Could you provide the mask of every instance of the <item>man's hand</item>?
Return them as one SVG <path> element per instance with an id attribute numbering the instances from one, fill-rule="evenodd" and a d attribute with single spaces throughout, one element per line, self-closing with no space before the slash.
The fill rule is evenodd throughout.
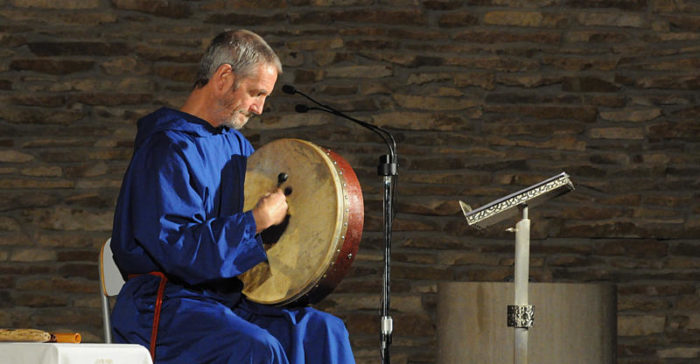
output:
<path id="1" fill-rule="evenodd" d="M 259 233 L 269 227 L 281 223 L 286 217 L 288 206 L 285 195 L 281 189 L 279 189 L 274 192 L 263 196 L 257 203 L 252 213 L 256 223 L 256 233 Z"/>

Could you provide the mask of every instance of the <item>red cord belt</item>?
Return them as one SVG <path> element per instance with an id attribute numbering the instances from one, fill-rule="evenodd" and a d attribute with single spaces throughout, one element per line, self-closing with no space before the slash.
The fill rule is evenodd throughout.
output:
<path id="1" fill-rule="evenodd" d="M 165 287 L 168 280 L 166 276 L 162 272 L 155 271 L 147 273 L 147 274 L 159 277 L 160 279 L 155 305 L 153 323 L 150 342 L 150 351 L 153 362 L 155 363 L 155 349 L 157 338 L 159 323 L 160 315 L 162 304 Z M 144 274 L 132 274 L 128 275 L 129 280 L 130 279 L 143 275 Z"/>

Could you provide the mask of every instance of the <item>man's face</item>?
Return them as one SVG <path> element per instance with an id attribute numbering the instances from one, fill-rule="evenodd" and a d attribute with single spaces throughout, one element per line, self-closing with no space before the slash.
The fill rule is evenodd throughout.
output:
<path id="1" fill-rule="evenodd" d="M 275 67 L 269 64 L 259 64 L 254 74 L 244 79 L 240 79 L 236 88 L 235 82 L 227 96 L 220 101 L 224 112 L 222 124 L 233 129 L 241 129 L 247 122 L 250 117 L 254 114 L 258 115 L 262 113 L 266 97 L 270 95 L 276 82 L 278 73 Z"/>

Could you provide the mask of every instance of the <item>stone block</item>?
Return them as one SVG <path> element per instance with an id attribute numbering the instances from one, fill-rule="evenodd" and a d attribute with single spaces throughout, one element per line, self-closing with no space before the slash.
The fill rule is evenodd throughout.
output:
<path id="1" fill-rule="evenodd" d="M 371 8 L 367 7 L 350 10 L 334 11 L 330 14 L 330 18 L 334 21 L 339 22 L 372 23 L 377 23 L 387 25 L 427 25 L 427 18 L 425 14 L 422 10 L 409 8 L 403 9 L 377 8 Z"/>
<path id="2" fill-rule="evenodd" d="M 629 109 L 605 111 L 601 111 L 600 114 L 601 118 L 605 120 L 623 122 L 641 122 L 650 121 L 660 116 L 661 116 L 661 109 L 657 108 L 651 108 L 647 109 Z"/>
<path id="3" fill-rule="evenodd" d="M 595 44 L 602 43 L 622 43 L 628 40 L 630 36 L 626 33 L 615 30 L 574 30 L 567 32 L 563 39 L 567 42 L 576 43 L 576 42 L 595 43 Z"/>
<path id="4" fill-rule="evenodd" d="M 161 46 L 154 48 L 152 44 L 147 45 L 135 44 L 131 46 L 132 52 L 146 60 L 155 62 L 160 61 L 164 62 L 185 63 L 198 63 L 201 58 L 203 50 L 194 49 L 184 50 L 178 47 Z M 150 65 L 146 68 L 138 70 L 135 74 L 139 74 L 143 72 L 150 74 Z M 126 56 L 131 56 L 131 54 L 127 54 Z"/>
<path id="5" fill-rule="evenodd" d="M 279 24 L 286 21 L 286 17 L 284 13 L 261 15 L 239 12 L 235 13 L 215 13 L 210 15 L 205 19 L 205 23 L 224 24 L 235 24 L 239 27 L 245 27 L 265 25 L 272 25 Z"/>
<path id="6" fill-rule="evenodd" d="M 585 131 L 585 124 L 580 122 L 572 121 L 549 121 L 539 120 L 531 122 L 520 120 L 516 117 L 511 120 L 511 118 L 505 118 L 501 120 L 493 120 L 481 129 L 493 136 L 489 139 L 496 141 L 497 136 L 509 137 L 518 136 L 527 136 L 540 137 L 536 142 L 529 140 L 518 139 L 513 141 L 513 145 L 524 145 L 533 146 L 538 143 L 551 145 L 557 142 L 566 142 L 575 144 L 580 137 L 577 136 Z M 543 142 L 547 137 L 552 138 Z M 585 144 L 586 141 L 580 141 Z M 524 102 L 517 102 L 522 104 Z"/>
<path id="7" fill-rule="evenodd" d="M 70 302 L 69 298 L 61 295 L 57 295 L 54 293 L 20 293 L 13 296 L 12 301 L 15 306 L 25 306 L 34 308 L 49 307 L 66 307 Z"/>
<path id="8" fill-rule="evenodd" d="M 347 53 L 339 51 L 333 50 L 323 49 L 321 50 L 315 50 L 309 58 L 313 59 L 314 63 L 320 66 L 327 66 L 333 64 L 340 63 L 346 60 Z M 295 59 L 293 60 L 283 59 L 283 64 L 286 66 L 298 67 L 302 67 L 304 63 L 303 60 L 303 54 L 294 52 L 295 54 Z M 281 59 L 284 55 L 280 55 Z"/>
<path id="9" fill-rule="evenodd" d="M 659 60 L 655 59 L 651 60 L 640 60 L 634 59 L 632 65 L 621 64 L 621 68 L 628 69 L 639 70 L 662 71 L 677 71 L 686 70 L 691 71 L 700 67 L 700 60 L 693 58 L 678 58 L 680 59 L 664 60 Z"/>
<path id="10" fill-rule="evenodd" d="M 693 14 L 686 14 L 682 15 L 670 15 L 664 17 L 672 28 L 677 30 L 684 31 L 697 32 L 700 28 L 700 16 Z M 695 11 L 697 12 L 697 8 Z"/>
<path id="11" fill-rule="evenodd" d="M 464 118 L 474 119 L 481 115 L 481 111 L 477 108 L 471 108 L 462 111 L 460 116 L 455 116 L 445 113 L 407 112 L 408 111 L 400 112 L 378 113 L 372 117 L 373 122 L 380 126 L 413 130 L 435 130 L 448 131 L 471 130 L 473 126 Z M 441 101 L 436 98 L 428 101 L 440 103 L 443 102 L 443 107 L 461 107 L 456 104 L 468 105 L 471 101 L 459 100 L 447 100 Z M 398 96 L 404 102 L 418 101 L 420 97 L 417 98 Z"/>
<path id="12" fill-rule="evenodd" d="M 562 70 L 571 71 L 580 71 L 593 70 L 610 71 L 615 69 L 618 67 L 619 59 L 608 55 L 602 56 L 590 55 L 580 56 L 565 55 L 561 56 L 543 56 L 542 63 L 546 65 L 550 65 Z M 615 82 L 620 82 L 620 80 L 616 78 Z"/>
<path id="13" fill-rule="evenodd" d="M 359 313 L 352 313 L 344 315 L 346 320 L 344 320 L 349 331 L 354 332 L 358 334 L 370 334 L 379 332 L 379 321 L 376 314 Z"/>
<path id="14" fill-rule="evenodd" d="M 576 222 L 566 223 L 560 230 L 557 235 L 561 237 L 612 238 L 617 237 L 629 237 L 636 238 L 642 236 L 644 232 L 644 230 L 638 227 L 632 222 L 619 221 L 615 222 L 592 222 L 588 224 L 581 224 Z"/>
<path id="15" fill-rule="evenodd" d="M 639 128 L 608 127 L 610 128 L 593 128 L 589 130 L 589 134 L 591 138 L 600 139 L 611 139 L 634 140 L 641 140 L 645 138 L 645 133 L 643 129 Z"/>
<path id="16" fill-rule="evenodd" d="M 606 26 L 617 27 L 640 28 L 648 26 L 648 22 L 643 14 L 639 13 L 625 12 L 608 12 L 604 13 L 596 12 L 591 12 L 589 13 L 580 13 L 576 15 L 576 19 L 579 24 L 585 26 Z"/>
<path id="17" fill-rule="evenodd" d="M 631 240 L 624 240 L 610 241 L 598 244 L 595 249 L 596 255 L 609 256 L 607 255 L 617 256 L 617 255 L 630 257 L 659 259 L 665 257 L 669 254 L 669 247 L 667 243 L 655 240 L 644 240 L 635 239 Z"/>
<path id="18" fill-rule="evenodd" d="M 195 65 L 164 64 L 163 64 L 156 64 L 153 70 L 156 75 L 162 78 L 169 80 L 189 83 L 194 82 L 195 77 L 197 69 Z"/>
<path id="19" fill-rule="evenodd" d="M 619 87 L 613 83 L 605 80 L 591 77 L 578 77 L 576 78 L 566 78 L 562 86 L 562 91 L 573 92 L 615 92 L 619 90 Z"/>
<path id="20" fill-rule="evenodd" d="M 73 60 L 61 59 L 15 59 L 10 62 L 10 69 L 16 71 L 30 71 L 55 75 L 59 75 L 82 72 L 87 71 L 93 68 L 95 63 L 94 61 Z"/>
<path id="21" fill-rule="evenodd" d="M 202 4 L 200 9 L 205 10 L 215 10 L 238 9 L 248 9 L 252 10 L 261 9 L 278 9 L 285 8 L 289 5 L 287 0 L 272 0 L 264 2 L 260 2 L 255 0 L 218 0 L 210 3 Z"/>
<path id="22" fill-rule="evenodd" d="M 484 14 L 483 20 L 485 24 L 490 25 L 520 26 L 525 27 L 537 27 L 542 26 L 543 18 L 544 18 L 542 12 L 530 11 L 497 10 L 499 11 L 491 11 Z"/>
<path id="23" fill-rule="evenodd" d="M 589 266 L 593 264 L 589 258 L 580 256 L 574 256 L 568 255 L 570 256 L 561 256 L 551 257 L 547 258 L 547 262 L 548 266 L 552 266 L 554 267 L 558 266 L 573 267 L 584 267 Z"/>
<path id="24" fill-rule="evenodd" d="M 11 96 L 8 102 L 14 105 L 31 106 L 56 107 L 63 106 L 65 103 L 65 99 L 63 95 L 45 95 L 33 93 L 24 94 L 18 92 Z"/>
<path id="25" fill-rule="evenodd" d="M 434 111 L 461 110 L 478 106 L 483 102 L 480 100 L 475 98 L 465 97 L 446 97 L 426 96 L 399 94 L 394 94 L 393 97 L 397 104 L 407 109 L 432 110 Z"/>
<path id="26" fill-rule="evenodd" d="M 690 314 L 688 318 L 688 322 L 686 328 L 692 330 L 696 330 L 700 329 L 700 314 L 698 314 L 692 313 L 694 314 Z"/>
<path id="27" fill-rule="evenodd" d="M 486 90 L 491 90 L 495 89 L 495 82 L 496 78 L 494 74 L 490 72 L 486 73 L 481 73 L 473 72 L 465 73 L 461 72 L 450 77 L 453 77 L 455 86 L 460 87 L 467 87 L 474 86 L 479 87 Z M 411 81 L 409 77 L 409 82 Z"/>
<path id="28" fill-rule="evenodd" d="M 69 251 L 63 250 L 58 252 L 56 258 L 57 262 L 92 262 L 96 260 L 96 254 L 95 250 L 71 250 Z"/>
<path id="29" fill-rule="evenodd" d="M 521 105 L 517 106 L 507 105 L 488 105 L 484 107 L 484 111 L 490 113 L 520 115 L 520 117 L 529 116 L 537 119 L 544 120 L 554 119 L 573 120 L 590 123 L 595 121 L 597 117 L 597 109 L 590 107 L 566 106 L 532 105 Z"/>
<path id="30" fill-rule="evenodd" d="M 683 294 L 690 294 L 696 292 L 694 285 L 690 283 L 674 283 L 661 282 L 657 283 L 650 283 L 646 284 L 642 283 L 624 284 L 618 285 L 618 295 L 635 295 L 658 296 L 675 296 Z"/>
<path id="31" fill-rule="evenodd" d="M 46 0 L 10 0 L 13 6 L 24 8 L 56 9 L 67 9 L 71 10 L 86 9 L 93 9 L 101 6 L 101 0 L 64 0 L 60 1 Z"/>
<path id="32" fill-rule="evenodd" d="M 401 238 L 401 247 L 420 249 L 431 249 L 437 246 L 443 249 L 464 249 L 467 244 L 464 239 L 448 236 L 432 237 L 411 236 L 413 237 Z"/>
<path id="33" fill-rule="evenodd" d="M 69 178 L 86 177 L 93 177 L 102 176 L 108 173 L 108 168 L 107 164 L 103 160 L 98 162 L 90 163 L 85 162 L 78 165 L 73 165 L 65 167 L 64 170 L 65 175 Z"/>
<path id="34" fill-rule="evenodd" d="M 571 7 L 585 9 L 594 8 L 609 9 L 609 8 L 625 10 L 643 10 L 647 8 L 647 1 L 643 0 L 573 0 L 566 0 L 565 5 Z"/>
<path id="35" fill-rule="evenodd" d="M 110 209 L 113 207 L 115 198 L 114 192 L 110 193 L 100 193 L 102 194 L 87 192 L 89 193 L 83 193 L 66 197 L 63 201 L 69 206 L 79 208 L 87 208 Z M 119 180 L 117 188 L 121 184 L 121 180 Z"/>
<path id="36" fill-rule="evenodd" d="M 57 271 L 58 274 L 76 278 L 81 278 L 96 281 L 98 278 L 97 262 L 92 264 L 82 263 L 69 263 L 61 266 Z"/>
<path id="37" fill-rule="evenodd" d="M 145 104 L 152 100 L 152 95 L 143 93 L 112 93 L 91 92 L 87 93 L 77 93 L 73 94 L 66 99 L 69 104 L 78 103 L 88 105 L 101 105 L 110 106 L 133 105 Z M 183 78 L 179 81 L 187 81 L 191 80 L 191 74 L 174 70 L 170 73 L 161 69 L 157 73 L 161 76 L 168 78 Z"/>
<path id="38" fill-rule="evenodd" d="M 46 327 L 56 326 L 63 327 L 73 327 L 76 322 L 101 322 L 101 312 L 97 310 L 86 310 L 85 308 L 77 307 L 62 307 L 58 308 L 48 307 L 43 309 L 34 311 L 33 320 L 32 319 L 34 325 Z"/>
<path id="39" fill-rule="evenodd" d="M 461 211 L 457 201 L 451 200 L 447 201 L 438 199 L 429 199 L 431 200 L 417 201 L 412 201 L 402 200 L 397 206 L 398 209 L 404 213 L 425 215 L 430 216 L 437 216 L 454 215 L 460 213 Z"/>
<path id="40" fill-rule="evenodd" d="M 11 217 L 7 216 L 0 216 L 0 231 L 18 231 L 20 230 L 20 226 L 19 222 L 15 219 Z"/>
<path id="41" fill-rule="evenodd" d="M 435 10 L 448 10 L 452 11 L 459 8 L 463 5 L 463 1 L 453 0 L 427 0 L 423 1 L 423 5 L 426 9 Z"/>
<path id="42" fill-rule="evenodd" d="M 669 121 L 665 122 L 657 123 L 648 126 L 649 135 L 655 138 L 659 138 L 670 139 L 668 138 L 680 139 L 697 138 L 700 134 L 700 125 L 696 122 L 674 122 Z"/>
<path id="43" fill-rule="evenodd" d="M 690 346 L 692 347 L 676 347 L 667 349 L 663 349 L 658 351 L 658 356 L 663 359 L 696 359 L 700 357 L 700 348 Z"/>
<path id="44" fill-rule="evenodd" d="M 359 65 L 355 66 L 340 66 L 332 67 L 326 70 L 325 75 L 326 78 L 368 78 L 373 79 L 391 76 L 393 73 L 391 67 L 380 65 Z"/>
<path id="45" fill-rule="evenodd" d="M 97 212 L 84 209 L 61 207 L 56 207 L 47 209 L 26 209 L 23 214 L 27 221 L 46 229 L 64 231 L 110 231 L 112 226 L 113 211 L 103 211 Z"/>
<path id="46" fill-rule="evenodd" d="M 36 243 L 40 246 L 48 250 L 57 250 L 57 248 L 91 248 L 95 253 L 95 260 L 102 245 L 111 235 L 111 228 L 104 233 L 102 237 L 97 238 L 87 235 L 80 231 L 68 232 L 49 232 L 43 231 L 36 236 Z"/>
<path id="47" fill-rule="evenodd" d="M 34 124 L 42 125 L 51 124 L 66 125 L 74 123 L 85 116 L 80 111 L 64 110 L 60 109 L 56 110 L 36 108 L 18 107 L 0 109 L 0 117 L 12 124 L 23 124 L 21 125 Z"/>
<path id="48" fill-rule="evenodd" d="M 99 65 L 102 72 L 108 75 L 115 75 L 119 76 L 127 73 L 133 75 L 144 75 L 151 74 L 152 71 L 150 65 L 134 57 L 127 56 L 121 57 L 111 57 Z"/>
<path id="49" fill-rule="evenodd" d="M 490 267 L 486 268 L 478 268 L 460 269 L 456 269 L 454 273 L 454 280 L 461 281 L 468 281 L 501 282 L 511 278 L 513 274 L 512 267 Z"/>
<path id="50" fill-rule="evenodd" d="M 150 14 L 161 17 L 173 18 L 178 19 L 189 18 L 192 14 L 192 10 L 189 3 L 170 1 L 131 0 L 111 0 L 112 5 L 117 9 L 132 10 Z"/>
<path id="51" fill-rule="evenodd" d="M 464 11 L 460 11 L 456 12 L 453 11 L 442 14 L 438 19 L 438 24 L 442 27 L 467 27 L 475 25 L 479 23 L 479 16 L 473 12 Z"/>
<path id="52" fill-rule="evenodd" d="M 654 315 L 622 315 L 618 317 L 618 326 L 617 331 L 619 336 L 643 336 L 653 334 L 658 334 L 663 332 L 665 327 L 666 317 Z"/>
<path id="53" fill-rule="evenodd" d="M 447 251 L 439 253 L 439 257 L 438 262 L 441 264 L 453 266 L 458 265 L 466 265 L 464 266 L 479 265 L 495 266 L 499 265 L 499 256 L 492 254 L 486 254 L 481 252 Z"/>
<path id="54" fill-rule="evenodd" d="M 629 80 L 625 79 L 621 76 L 617 82 L 624 82 L 639 88 L 648 89 L 658 88 L 663 89 L 669 89 L 692 90 L 700 87 L 700 76 L 690 74 L 680 74 L 672 75 L 667 73 L 665 74 L 661 74 L 639 75 L 639 76 Z"/>
<path id="55" fill-rule="evenodd" d="M 58 177 L 62 176 L 62 169 L 57 166 L 41 166 L 37 167 L 23 168 L 20 172 L 21 174 L 26 176 L 43 177 Z"/>
<path id="56" fill-rule="evenodd" d="M 620 295 L 618 298 L 617 308 L 619 312 L 632 310 L 636 312 L 657 312 L 669 309 L 671 304 L 667 298 L 654 297 L 650 297 L 638 295 Z"/>
<path id="57" fill-rule="evenodd" d="M 400 279 L 419 280 L 450 280 L 454 278 L 452 272 L 442 268 L 433 266 L 401 265 L 392 267 L 392 278 Z"/>
<path id="58" fill-rule="evenodd" d="M 7 163 L 25 163 L 33 160 L 34 156 L 33 155 L 13 150 L 0 150 L 0 162 Z"/>
<path id="59" fill-rule="evenodd" d="M 131 50 L 127 44 L 123 43 L 87 42 L 30 42 L 28 45 L 31 52 L 36 55 L 42 57 L 71 56 L 124 56 L 130 54 Z"/>
<path id="60" fill-rule="evenodd" d="M 431 337 L 435 335 L 435 326 L 430 317 L 424 314 L 403 314 L 400 313 L 391 315 L 394 320 L 395 326 L 395 332 L 399 333 L 403 336 L 416 337 Z M 392 295 L 392 309 L 393 307 L 393 297 Z"/>
<path id="61" fill-rule="evenodd" d="M 38 262 L 55 261 L 56 257 L 56 251 L 49 251 L 41 249 L 24 248 L 24 249 L 19 248 L 11 251 L 9 260 L 13 262 Z"/>
<path id="62" fill-rule="evenodd" d="M 529 59 L 509 57 L 485 56 L 483 57 L 446 57 L 444 63 L 447 66 L 454 66 L 472 70 L 473 69 L 491 70 L 505 72 L 521 72 L 537 70 L 540 66 L 537 61 Z"/>

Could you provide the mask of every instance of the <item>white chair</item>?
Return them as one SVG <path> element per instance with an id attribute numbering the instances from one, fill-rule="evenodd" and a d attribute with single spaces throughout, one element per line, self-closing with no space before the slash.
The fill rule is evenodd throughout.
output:
<path id="1" fill-rule="evenodd" d="M 114 260 L 110 245 L 111 238 L 106 241 L 101 250 L 99 258 L 100 295 L 101 299 L 105 343 L 112 343 L 111 326 L 110 314 L 111 314 L 109 298 L 117 295 L 125 282 L 120 273 Z"/>

